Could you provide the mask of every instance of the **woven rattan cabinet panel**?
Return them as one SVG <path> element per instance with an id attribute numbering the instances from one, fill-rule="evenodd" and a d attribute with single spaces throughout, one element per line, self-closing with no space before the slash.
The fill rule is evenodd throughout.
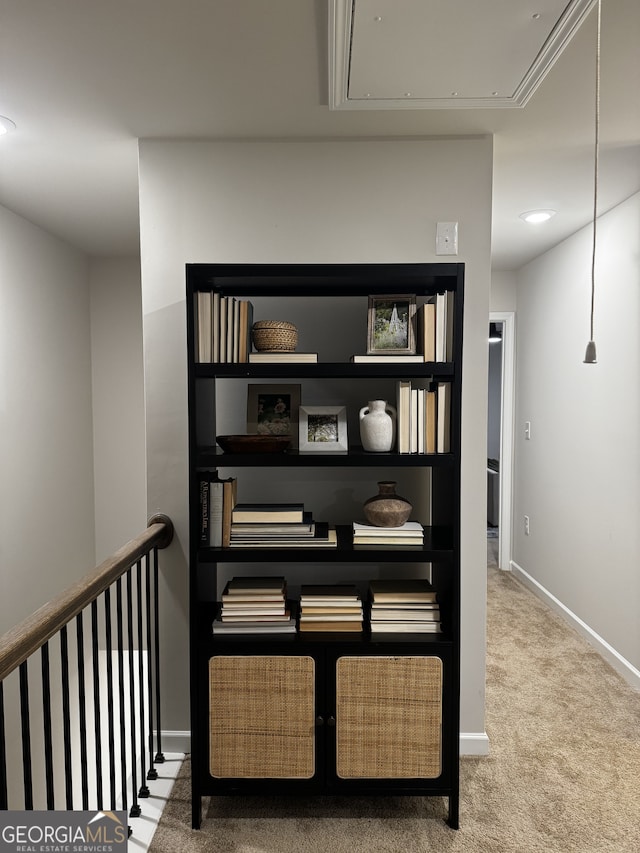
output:
<path id="1" fill-rule="evenodd" d="M 437 777 L 441 774 L 442 692 L 442 661 L 439 657 L 389 656 L 345 656 L 336 661 L 336 768 L 338 777 L 348 779 L 385 778 L 408 779 Z"/>
<path id="2" fill-rule="evenodd" d="M 232 778 L 310 779 L 314 774 L 314 739 L 315 666 L 313 658 L 294 656 L 243 656 L 219 655 L 209 660 L 210 708 L 210 773 L 215 778 Z"/>

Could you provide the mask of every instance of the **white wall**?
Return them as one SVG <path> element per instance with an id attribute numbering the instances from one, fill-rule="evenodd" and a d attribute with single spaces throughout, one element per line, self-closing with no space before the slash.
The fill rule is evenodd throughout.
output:
<path id="1" fill-rule="evenodd" d="M 85 257 L 8 210 L 0 208 L 0 469 L 0 633 L 7 630 L 94 566 L 94 513 L 88 267 Z"/>
<path id="2" fill-rule="evenodd" d="M 514 566 L 544 595 L 550 594 L 593 632 L 600 647 L 615 664 L 617 655 L 636 669 L 640 668 L 640 572 L 640 542 L 639 538 L 640 494 L 638 424 L 640 420 L 640 337 L 637 326 L 640 315 L 640 195 L 635 195 L 600 218 L 598 225 L 595 334 L 598 350 L 598 364 L 582 364 L 589 334 L 591 227 L 585 228 L 521 270 L 518 277 L 517 387 Z M 523 423 L 531 420 L 531 441 L 523 440 Z M 529 514 L 531 535 L 524 537 L 522 517 Z"/>
<path id="3" fill-rule="evenodd" d="M 173 685 L 163 723 L 170 729 L 188 729 L 187 618 L 187 448 L 184 265 L 188 262 L 383 262 L 436 261 L 434 242 L 436 221 L 460 221 L 460 253 L 457 259 L 467 264 L 463 409 L 463 462 L 462 553 L 463 591 L 462 732 L 484 734 L 484 675 L 486 548 L 485 544 L 487 372 L 486 337 L 488 319 L 492 146 L 490 138 L 362 142 L 213 142 L 191 143 L 143 141 L 140 146 L 141 239 L 148 455 L 148 512 L 166 511 L 176 523 L 177 540 L 163 559 L 165 590 L 165 683 Z"/>
<path id="4" fill-rule="evenodd" d="M 140 263 L 138 258 L 92 259 L 90 270 L 90 297 L 93 403 L 93 440 L 94 448 L 96 565 L 146 528 L 146 488 L 143 357 Z"/>
<path id="5" fill-rule="evenodd" d="M 516 311 L 517 287 L 516 274 L 513 272 L 492 270 L 491 277 L 490 306 L 490 312 L 512 312 Z"/>
<path id="6" fill-rule="evenodd" d="M 89 261 L 80 253 L 6 209 L 0 208 L 0 559 L 0 635 L 93 568 L 100 561 L 146 527 L 146 501 L 141 306 L 139 260 Z M 19 705 L 16 672 L 4 682 L 10 806 L 22 807 Z M 61 750 L 62 715 L 57 644 L 54 640 L 51 659 L 54 750 Z M 34 757 L 42 751 L 41 692 L 36 668 L 31 667 L 31 711 Z M 80 768 L 77 709 L 71 711 L 74 772 Z M 34 772 L 35 807 L 45 808 L 44 775 Z M 75 631 L 69 637 L 71 658 L 75 655 Z M 65 789 L 56 781 L 58 795 Z"/>

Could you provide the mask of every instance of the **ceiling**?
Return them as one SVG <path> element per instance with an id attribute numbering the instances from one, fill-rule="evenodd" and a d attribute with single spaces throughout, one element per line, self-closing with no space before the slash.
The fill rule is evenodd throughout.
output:
<path id="1" fill-rule="evenodd" d="M 493 133 L 494 137 L 493 268 L 515 269 L 588 223 L 592 214 L 596 15 L 594 9 L 553 52 L 543 47 L 566 3 L 546 0 L 355 0 L 354 53 L 334 38 L 334 23 L 351 14 L 351 4 L 341 0 L 0 0 L 0 113 L 13 119 L 17 130 L 0 138 L 0 203 L 92 256 L 138 254 L 137 138 L 290 139 L 400 138 Z M 640 190 L 640 3 L 636 0 L 602 0 L 600 212 Z M 527 226 L 517 215 L 532 208 L 553 208 L 559 213 L 543 226 Z M 352 90 L 339 89 L 348 79 L 353 71 Z M 531 58 L 540 73 L 530 80 Z M 349 100 L 368 101 L 356 109 Z"/>

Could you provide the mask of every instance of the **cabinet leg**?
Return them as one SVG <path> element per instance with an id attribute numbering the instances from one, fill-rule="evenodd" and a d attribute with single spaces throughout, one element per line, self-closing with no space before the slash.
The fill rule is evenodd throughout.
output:
<path id="1" fill-rule="evenodd" d="M 200 830 L 202 817 L 201 810 L 201 796 L 194 794 L 192 796 L 192 828 Z"/>
<path id="2" fill-rule="evenodd" d="M 459 795 L 457 794 L 449 796 L 449 811 L 447 823 L 450 828 L 454 830 L 459 830 Z"/>

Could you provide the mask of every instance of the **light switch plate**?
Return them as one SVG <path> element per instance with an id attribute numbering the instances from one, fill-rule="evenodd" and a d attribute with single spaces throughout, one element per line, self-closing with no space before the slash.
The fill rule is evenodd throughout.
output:
<path id="1" fill-rule="evenodd" d="M 436 233 L 436 255 L 457 255 L 458 251 L 458 222 L 438 222 Z"/>

